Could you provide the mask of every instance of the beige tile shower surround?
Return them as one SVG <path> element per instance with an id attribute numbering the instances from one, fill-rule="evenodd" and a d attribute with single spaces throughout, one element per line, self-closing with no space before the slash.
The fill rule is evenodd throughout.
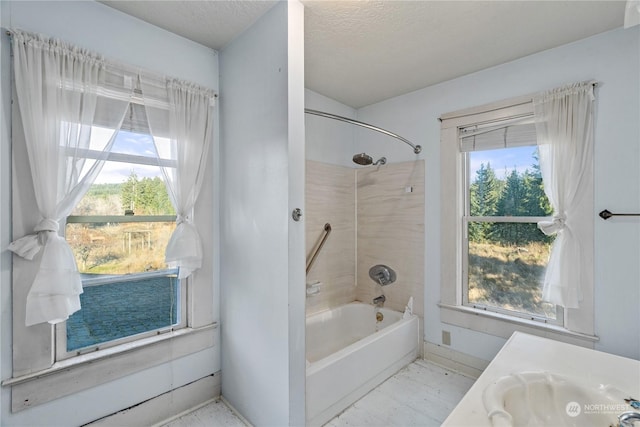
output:
<path id="1" fill-rule="evenodd" d="M 344 304 L 356 300 L 370 303 L 374 297 L 384 293 L 387 299 L 384 306 L 402 312 L 410 296 L 414 297 L 414 312 L 423 318 L 424 260 L 424 160 L 354 169 L 307 160 L 306 165 L 306 226 L 307 256 L 318 243 L 324 224 L 331 223 L 332 232 L 312 269 L 307 276 L 307 283 L 321 281 L 323 285 L 319 294 L 307 298 L 307 314 Z M 398 277 L 396 282 L 383 288 L 368 277 L 368 269 L 375 264 L 384 264 L 394 269 Z"/>
<path id="2" fill-rule="evenodd" d="M 356 300 L 355 275 L 356 243 L 355 238 L 356 229 L 355 208 L 355 169 L 312 161 L 306 161 L 305 213 L 306 229 L 306 254 L 307 258 L 322 236 L 325 223 L 331 223 L 332 231 L 307 277 L 307 283 L 322 282 L 320 293 L 306 298 L 306 310 L 309 314 L 348 303 Z"/>
<path id="3" fill-rule="evenodd" d="M 420 161 L 405 162 L 377 167 L 362 168 L 357 171 L 357 286 L 356 299 L 365 302 L 371 302 L 373 298 L 381 294 L 386 296 L 385 307 L 402 312 L 410 296 L 414 296 L 414 312 L 423 318 L 424 270 L 424 161 Z M 369 268 L 377 264 L 386 264 L 397 272 L 397 281 L 390 285 L 383 287 L 373 281 L 368 274 Z"/>

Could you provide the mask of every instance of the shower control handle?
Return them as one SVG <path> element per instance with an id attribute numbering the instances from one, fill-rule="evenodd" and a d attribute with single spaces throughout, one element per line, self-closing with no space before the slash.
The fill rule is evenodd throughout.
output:
<path id="1" fill-rule="evenodd" d="M 374 266 L 370 268 L 369 273 L 370 278 L 382 286 L 388 285 L 396 281 L 396 274 L 394 270 L 387 266 L 379 264 Z"/>

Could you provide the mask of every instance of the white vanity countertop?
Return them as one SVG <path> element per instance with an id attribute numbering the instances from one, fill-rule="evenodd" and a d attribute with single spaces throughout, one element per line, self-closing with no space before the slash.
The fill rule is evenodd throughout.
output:
<path id="1" fill-rule="evenodd" d="M 545 371 L 566 377 L 578 379 L 584 383 L 598 385 L 612 385 L 636 399 L 640 399 L 640 362 L 635 360 L 518 332 L 515 332 L 488 366 L 445 421 L 442 426 L 456 427 L 463 426 L 491 426 L 482 399 L 483 391 L 487 386 L 501 377 L 523 371 Z"/>

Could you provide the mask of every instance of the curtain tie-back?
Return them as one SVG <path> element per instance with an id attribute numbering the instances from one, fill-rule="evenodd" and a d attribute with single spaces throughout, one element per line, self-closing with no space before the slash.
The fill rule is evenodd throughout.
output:
<path id="1" fill-rule="evenodd" d="M 176 217 L 176 225 L 179 225 L 184 223 L 191 224 L 192 222 L 191 218 L 187 215 L 177 214 Z"/>
<path id="2" fill-rule="evenodd" d="M 45 218 L 38 223 L 34 229 L 35 232 L 47 231 L 58 232 L 59 230 L 59 224 L 57 220 L 52 219 L 48 218 Z"/>
<path id="3" fill-rule="evenodd" d="M 176 214 L 176 228 L 172 234 L 166 248 L 165 261 L 170 268 L 179 268 L 178 278 L 181 279 L 188 277 L 194 271 L 201 267 L 202 259 L 202 244 L 197 230 L 193 223 L 192 219 L 187 215 Z"/>
<path id="4" fill-rule="evenodd" d="M 59 229 L 59 224 L 57 220 L 46 218 L 38 223 L 34 228 L 34 234 L 27 235 L 12 242 L 7 248 L 19 256 L 28 260 L 33 260 L 36 254 L 40 252 L 46 241 L 43 235 L 43 232 L 52 232 L 57 233 Z"/>
<path id="5" fill-rule="evenodd" d="M 537 223 L 538 228 L 547 236 L 556 234 L 560 231 L 566 228 L 566 215 L 562 214 L 558 214 L 553 216 L 551 221 L 541 221 Z"/>

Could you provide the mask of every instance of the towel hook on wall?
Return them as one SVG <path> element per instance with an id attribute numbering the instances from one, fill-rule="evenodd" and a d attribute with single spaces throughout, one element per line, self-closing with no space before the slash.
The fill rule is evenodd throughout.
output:
<path id="1" fill-rule="evenodd" d="M 606 220 L 612 217 L 617 216 L 640 216 L 640 213 L 613 213 L 606 209 L 599 213 L 599 215 L 602 219 Z"/>

